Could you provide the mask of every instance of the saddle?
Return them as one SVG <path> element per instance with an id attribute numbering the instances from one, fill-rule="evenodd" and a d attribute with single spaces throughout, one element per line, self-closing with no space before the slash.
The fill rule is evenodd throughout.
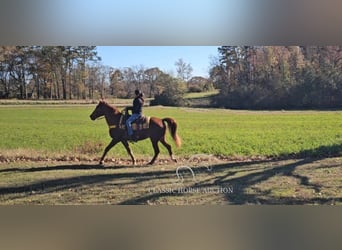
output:
<path id="1" fill-rule="evenodd" d="M 132 122 L 132 127 L 133 131 L 138 131 L 149 128 L 150 118 L 149 116 L 141 115 L 136 120 Z M 125 109 L 122 113 L 123 114 L 120 119 L 119 126 L 122 129 L 126 129 L 126 122 L 127 120 L 131 115 L 127 113 Z"/>

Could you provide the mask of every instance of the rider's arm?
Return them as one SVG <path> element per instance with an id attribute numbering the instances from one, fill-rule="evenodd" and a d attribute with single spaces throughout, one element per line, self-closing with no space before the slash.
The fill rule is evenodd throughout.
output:
<path id="1" fill-rule="evenodd" d="M 131 106 L 129 106 L 125 108 L 125 113 L 124 111 L 125 115 L 130 115 L 131 112 L 132 114 L 133 107 Z"/>

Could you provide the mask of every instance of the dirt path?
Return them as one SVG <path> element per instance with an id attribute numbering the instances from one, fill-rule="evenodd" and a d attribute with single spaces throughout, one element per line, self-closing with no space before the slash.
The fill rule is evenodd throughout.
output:
<path id="1" fill-rule="evenodd" d="M 184 205 L 189 204 L 336 204 L 342 204 L 342 157 L 318 159 L 291 159 L 287 160 L 257 159 L 232 160 L 228 159 L 219 159 L 212 156 L 200 155 L 185 159 L 181 159 L 176 165 L 163 159 L 153 166 L 144 166 L 148 162 L 144 160 L 139 161 L 137 166 L 133 166 L 126 160 L 106 161 L 104 168 L 93 161 L 36 161 L 20 160 L 0 163 L 0 204 L 166 204 Z"/>

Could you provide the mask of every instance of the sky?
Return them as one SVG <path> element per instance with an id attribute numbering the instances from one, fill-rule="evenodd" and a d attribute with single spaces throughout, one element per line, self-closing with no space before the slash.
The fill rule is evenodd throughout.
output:
<path id="1" fill-rule="evenodd" d="M 102 60 L 101 61 L 103 65 L 110 66 L 114 68 L 121 68 L 138 66 L 142 65 L 147 68 L 157 67 L 161 70 L 167 73 L 176 73 L 176 69 L 175 62 L 181 58 L 186 63 L 190 63 L 193 69 L 192 76 L 198 76 L 207 77 L 209 76 L 210 62 L 212 61 L 212 57 L 218 57 L 217 46 L 97 46 L 97 51 Z"/>

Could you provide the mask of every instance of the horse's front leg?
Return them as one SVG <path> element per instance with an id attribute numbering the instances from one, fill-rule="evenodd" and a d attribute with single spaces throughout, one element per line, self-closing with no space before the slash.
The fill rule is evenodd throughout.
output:
<path id="1" fill-rule="evenodd" d="M 122 143 L 125 147 L 127 151 L 127 152 L 130 156 L 132 160 L 133 165 L 136 165 L 136 161 L 132 151 L 130 147 L 129 146 L 128 142 L 125 140 L 120 141 L 122 142 Z"/>
<path id="2" fill-rule="evenodd" d="M 105 149 L 103 154 L 99 163 L 101 165 L 103 165 L 104 161 L 104 159 L 109 150 L 119 142 L 117 139 L 112 139 L 112 140 Z"/>

